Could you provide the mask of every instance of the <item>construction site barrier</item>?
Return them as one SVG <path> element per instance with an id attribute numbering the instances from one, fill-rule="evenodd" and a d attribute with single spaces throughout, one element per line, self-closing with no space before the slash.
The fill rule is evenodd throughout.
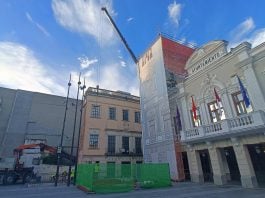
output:
<path id="1" fill-rule="evenodd" d="M 98 193 L 103 193 L 126 192 L 131 191 L 137 188 L 153 188 L 166 187 L 171 185 L 170 175 L 169 170 L 169 164 L 118 164 L 110 163 L 108 164 L 79 164 L 77 171 L 77 177 L 76 184 L 79 186 L 85 187 L 88 191 L 92 191 Z"/>

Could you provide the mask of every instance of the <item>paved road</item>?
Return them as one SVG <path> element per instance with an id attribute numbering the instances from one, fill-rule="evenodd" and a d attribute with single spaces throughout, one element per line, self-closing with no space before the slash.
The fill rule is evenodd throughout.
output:
<path id="1" fill-rule="evenodd" d="M 202 184 L 202 185 L 191 183 L 180 183 L 173 185 L 173 187 L 157 189 L 139 190 L 127 193 L 105 194 L 102 195 L 98 194 L 87 194 L 73 187 L 60 186 L 56 187 L 44 185 L 34 186 L 28 187 L 22 186 L 0 186 L 0 197 L 3 198 L 91 198 L 136 198 L 134 197 L 141 198 L 194 198 L 265 198 L 265 189 L 244 189 L 239 186 L 232 186 L 218 187 L 214 185 L 208 184 Z"/>

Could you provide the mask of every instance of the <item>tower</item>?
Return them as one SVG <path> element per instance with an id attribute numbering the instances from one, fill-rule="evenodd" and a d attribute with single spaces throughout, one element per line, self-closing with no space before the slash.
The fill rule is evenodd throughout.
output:
<path id="1" fill-rule="evenodd" d="M 184 68 L 187 60 L 194 50 L 194 49 L 174 41 L 161 35 L 155 41 L 151 46 L 140 58 L 138 62 L 138 67 L 140 82 L 140 90 L 141 102 L 143 142 L 144 161 L 148 163 L 169 163 L 171 178 L 174 180 L 180 180 L 180 164 L 178 163 L 179 145 L 176 145 L 178 138 L 178 132 L 176 129 L 174 122 L 174 115 L 176 115 L 175 108 L 171 108 L 177 105 L 175 104 L 170 104 L 169 95 L 171 92 L 176 90 L 176 84 L 184 79 L 186 72 Z"/>

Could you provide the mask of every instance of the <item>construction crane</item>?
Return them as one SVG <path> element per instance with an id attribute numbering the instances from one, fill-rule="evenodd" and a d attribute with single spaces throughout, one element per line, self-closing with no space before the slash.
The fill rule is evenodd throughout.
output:
<path id="1" fill-rule="evenodd" d="M 183 165 L 183 161 L 181 151 L 181 144 L 178 138 L 177 140 L 176 138 L 175 143 L 176 158 L 178 165 L 179 179 L 179 181 L 181 181 L 185 179 L 184 169 Z M 138 60 L 135 55 L 131 49 L 123 36 L 116 25 L 114 21 L 107 10 L 106 7 L 102 7 L 101 10 L 104 11 L 111 23 L 117 32 L 122 41 L 126 48 L 129 52 L 131 56 L 135 63 L 136 65 L 138 62 Z"/>
<path id="2" fill-rule="evenodd" d="M 131 49 L 130 48 L 125 39 L 119 30 L 112 18 L 106 8 L 107 7 L 102 7 L 101 10 L 105 12 L 112 25 L 113 25 L 115 29 L 119 35 L 122 41 L 126 48 L 129 52 L 133 60 L 137 65 L 138 61 L 135 55 Z"/>

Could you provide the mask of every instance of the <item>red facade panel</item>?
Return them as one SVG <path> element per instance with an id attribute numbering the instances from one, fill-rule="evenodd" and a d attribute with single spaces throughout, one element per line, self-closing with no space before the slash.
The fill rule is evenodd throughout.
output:
<path id="1" fill-rule="evenodd" d="M 182 44 L 180 44 L 167 38 L 163 37 L 161 37 L 162 39 L 162 46 L 164 62 L 166 68 L 170 71 L 176 74 L 184 75 L 187 73 L 185 69 L 185 65 L 188 59 L 194 51 L 195 50 Z"/>

